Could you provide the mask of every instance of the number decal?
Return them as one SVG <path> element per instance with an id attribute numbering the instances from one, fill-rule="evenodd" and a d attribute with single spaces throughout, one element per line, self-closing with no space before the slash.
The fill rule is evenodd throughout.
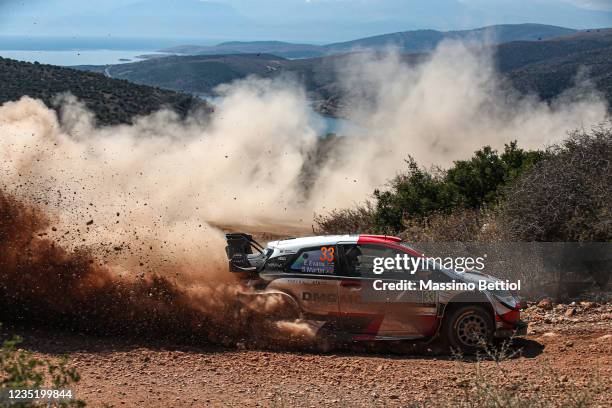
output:
<path id="1" fill-rule="evenodd" d="M 321 247 L 321 252 L 322 254 L 319 260 L 323 262 L 333 263 L 334 261 L 334 254 L 335 248 L 333 247 Z"/>
<path id="2" fill-rule="evenodd" d="M 437 292 L 435 291 L 423 291 L 423 302 L 426 303 L 437 303 Z"/>

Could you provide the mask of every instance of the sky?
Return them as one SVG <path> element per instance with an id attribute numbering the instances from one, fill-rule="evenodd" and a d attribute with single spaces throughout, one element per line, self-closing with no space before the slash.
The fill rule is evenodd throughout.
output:
<path id="1" fill-rule="evenodd" d="M 612 0 L 219 0 L 213 1 L 191 0 L 110 0 L 91 2 L 80 0 L 0 0 L 0 35 L 33 36 L 108 37 L 167 38 L 196 41 L 202 44 L 230 40 L 278 40 L 298 42 L 323 43 L 349 40 L 383 33 L 420 29 L 454 30 L 480 27 L 493 24 L 530 22 L 556 25 L 574 28 L 612 27 Z"/>

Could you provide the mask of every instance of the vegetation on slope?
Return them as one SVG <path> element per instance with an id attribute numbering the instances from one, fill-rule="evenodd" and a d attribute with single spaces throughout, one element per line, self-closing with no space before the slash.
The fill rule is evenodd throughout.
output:
<path id="1" fill-rule="evenodd" d="M 370 48 L 382 50 L 392 47 L 398 48 L 402 52 L 414 53 L 419 52 L 430 52 L 442 41 L 446 39 L 465 39 L 487 41 L 492 44 L 496 44 L 514 41 L 533 41 L 547 39 L 575 33 L 574 29 L 542 24 L 507 24 L 505 25 L 496 25 L 467 30 L 450 31 L 424 30 L 415 30 L 379 35 L 343 42 L 339 42 L 326 45 L 300 44 L 277 41 L 224 42 L 213 46 L 183 45 L 164 49 L 160 51 L 188 55 L 215 55 L 244 53 L 251 54 L 272 54 L 279 57 L 288 58 L 309 58 L 348 52 L 361 48 Z"/>
<path id="2" fill-rule="evenodd" d="M 444 32 L 435 30 L 418 30 L 394 33 L 364 38 L 346 42 L 332 44 L 325 46 L 328 52 L 346 52 L 356 48 L 369 48 L 373 47 L 381 49 L 391 46 L 399 48 L 403 52 L 431 52 L 441 41 L 450 39 L 457 40 L 471 40 L 486 41 L 490 43 L 497 44 L 514 41 L 535 41 L 573 34 L 577 30 L 555 26 L 539 24 L 507 24 L 505 25 L 496 25 L 468 30 L 448 31 Z"/>
<path id="3" fill-rule="evenodd" d="M 595 89 L 600 91 L 607 100 L 612 107 L 612 44 L 612 28 L 580 33 L 570 36 L 548 41 L 534 42 L 517 42 L 500 45 L 497 49 L 497 61 L 500 72 L 504 73 L 516 89 L 524 93 L 534 93 L 544 100 L 550 100 L 560 95 L 574 84 L 577 79 L 588 79 Z"/>
<path id="4" fill-rule="evenodd" d="M 377 225 L 389 227 L 396 231 L 401 230 L 404 218 L 419 219 L 436 212 L 449 213 L 458 208 L 477 209 L 489 204 L 493 204 L 498 200 L 501 187 L 512 181 L 525 170 L 545 156 L 544 152 L 532 151 L 524 151 L 513 142 L 506 146 L 502 155 L 488 146 L 476 152 L 470 160 L 456 161 L 452 167 L 445 171 L 437 169 L 430 171 L 420 168 L 414 159 L 407 160 L 408 169 L 390 181 L 388 190 L 374 190 L 375 205 L 374 218 Z"/>
<path id="5" fill-rule="evenodd" d="M 391 180 L 387 189 L 374 191 L 372 200 L 357 208 L 336 210 L 328 214 L 317 217 L 316 223 L 319 233 L 346 233 L 367 232 L 399 234 L 413 241 L 543 241 L 568 242 L 612 241 L 612 201 L 609 196 L 612 189 L 612 126 L 595 128 L 590 132 L 575 132 L 563 143 L 542 151 L 525 151 L 513 143 L 507 145 L 501 154 L 488 147 L 478 150 L 470 160 L 457 161 L 447 170 L 419 168 L 412 159 L 407 161 L 408 169 Z"/>
<path id="6" fill-rule="evenodd" d="M 206 107 L 205 103 L 190 95 L 131 83 L 127 81 L 108 78 L 101 74 L 56 66 L 22 62 L 0 57 L 0 103 L 17 100 L 26 95 L 43 101 L 50 107 L 54 107 L 54 100 L 58 94 L 70 92 L 83 102 L 96 116 L 98 123 L 104 125 L 130 123 L 134 117 L 151 113 L 165 107 L 172 109 L 183 116 L 193 109 Z"/>
<path id="7" fill-rule="evenodd" d="M 231 55 L 209 55 L 157 58 L 133 63 L 114 65 L 106 67 L 84 66 L 79 69 L 101 72 L 105 70 L 114 78 L 126 79 L 136 83 L 197 94 L 211 94 L 217 85 L 252 75 L 271 77 L 282 75 L 292 75 L 303 83 L 311 98 L 323 107 L 321 111 L 332 114 L 342 105 L 351 102 L 346 100 L 340 76 L 344 73 L 339 67 L 350 66 L 352 54 L 346 54 L 306 59 L 289 60 L 269 54 L 235 54 Z M 542 41 L 520 41 L 503 44 L 495 47 L 495 59 L 500 73 L 517 89 L 523 93 L 535 93 L 548 102 L 574 86 L 577 75 L 590 79 L 594 87 L 601 91 L 612 107 L 612 61 L 609 57 L 612 53 L 612 30 L 596 30 L 564 37 Z M 410 65 L 418 64 L 428 55 L 424 54 L 403 54 L 402 61 Z"/>
<path id="8" fill-rule="evenodd" d="M 573 133 L 570 138 L 560 145 L 551 147 L 548 152 L 549 158 L 537 164 L 516 181 L 507 187 L 504 200 L 500 208 L 504 218 L 504 225 L 510 235 L 519 240 L 534 241 L 611 242 L 612 236 L 612 128 L 594 128 L 590 133 L 578 132 Z"/>

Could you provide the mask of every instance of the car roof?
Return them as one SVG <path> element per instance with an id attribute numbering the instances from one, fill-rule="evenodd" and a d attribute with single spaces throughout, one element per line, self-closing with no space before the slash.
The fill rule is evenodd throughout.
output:
<path id="1" fill-rule="evenodd" d="M 381 235 L 355 234 L 349 235 L 328 235 L 294 238 L 269 242 L 267 247 L 278 248 L 284 250 L 298 250 L 302 248 L 314 246 L 334 245 L 338 243 L 371 243 L 400 242 L 401 238 Z"/>

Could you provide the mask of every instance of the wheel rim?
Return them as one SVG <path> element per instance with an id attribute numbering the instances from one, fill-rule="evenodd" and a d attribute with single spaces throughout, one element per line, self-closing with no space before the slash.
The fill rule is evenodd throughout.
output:
<path id="1" fill-rule="evenodd" d="M 487 338 L 487 324 L 484 318 L 476 314 L 469 314 L 462 317 L 458 322 L 456 332 L 458 338 L 461 343 L 467 346 L 473 347 L 478 346 Z"/>

